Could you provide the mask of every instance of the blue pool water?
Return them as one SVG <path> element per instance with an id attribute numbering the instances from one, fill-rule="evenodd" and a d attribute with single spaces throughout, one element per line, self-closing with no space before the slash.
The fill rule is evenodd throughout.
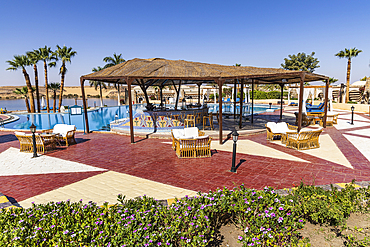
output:
<path id="1" fill-rule="evenodd" d="M 43 129 L 52 129 L 55 125 L 59 123 L 64 124 L 70 124 L 75 125 L 78 130 L 84 130 L 84 120 L 83 115 L 79 115 L 71 116 L 67 113 L 66 114 L 56 113 L 51 113 L 49 114 L 46 113 L 42 114 L 16 114 L 19 118 L 18 120 L 4 125 L 5 128 L 14 129 L 29 129 L 29 128 L 33 122 L 38 130 Z M 124 105 L 123 106 L 107 107 L 101 108 L 97 110 L 91 111 L 88 112 L 89 126 L 90 130 L 97 131 L 102 130 L 106 130 L 107 125 L 111 122 L 115 120 L 115 115 L 118 115 L 118 119 L 126 118 L 129 116 L 128 111 L 128 106 Z M 133 105 L 133 113 L 135 113 L 136 109 L 141 108 L 143 105 Z"/>
<path id="2" fill-rule="evenodd" d="M 20 118 L 13 122 L 7 124 L 3 127 L 10 129 L 29 129 L 29 128 L 33 122 L 38 130 L 43 129 L 51 129 L 58 123 L 75 125 L 78 130 L 84 130 L 84 120 L 83 115 L 79 115 L 71 116 L 67 113 L 63 114 L 59 113 L 43 113 L 39 114 L 16 114 Z M 97 110 L 91 111 L 88 112 L 89 125 L 89 129 L 93 131 L 106 130 L 108 125 L 115 120 L 115 116 L 118 115 L 118 119 L 127 118 L 129 117 L 128 105 L 121 105 L 123 106 L 104 107 Z M 257 114 L 265 111 L 270 107 L 265 105 L 254 105 L 254 113 Z M 217 113 L 219 105 L 217 104 L 208 104 L 209 112 Z M 233 105 L 223 105 L 223 113 L 233 113 Z M 249 105 L 243 106 L 243 115 L 249 115 L 251 110 Z M 137 104 L 133 106 L 133 116 L 137 110 L 143 109 L 143 105 Z M 240 109 L 238 105 L 236 110 L 238 114 Z M 277 109 L 276 107 L 272 107 L 273 109 Z"/>

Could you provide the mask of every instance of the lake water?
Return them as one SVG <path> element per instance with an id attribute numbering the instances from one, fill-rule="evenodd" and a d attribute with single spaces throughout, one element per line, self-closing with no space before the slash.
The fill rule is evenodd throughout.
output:
<path id="1" fill-rule="evenodd" d="M 25 101 L 24 99 L 16 99 L 12 100 L 0 100 L 0 108 L 5 108 L 10 111 L 22 110 L 26 110 L 26 106 Z M 103 104 L 107 105 L 108 106 L 117 106 L 118 104 L 117 99 L 103 99 Z M 90 107 L 95 106 L 93 105 L 100 106 L 100 99 L 96 98 L 89 98 L 87 102 Z M 63 105 L 68 106 L 76 105 L 75 104 L 75 99 L 63 99 Z M 53 105 L 53 99 L 49 100 L 50 107 L 54 106 Z M 82 100 L 77 100 L 77 104 L 81 106 L 82 106 Z M 57 107 L 59 102 L 57 99 L 56 103 Z M 35 105 L 37 108 L 36 104 Z"/>

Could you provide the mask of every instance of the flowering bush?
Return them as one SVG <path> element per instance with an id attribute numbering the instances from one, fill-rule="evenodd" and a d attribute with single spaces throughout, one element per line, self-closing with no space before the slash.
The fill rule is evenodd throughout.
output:
<path id="1" fill-rule="evenodd" d="M 333 225 L 341 225 L 352 212 L 367 210 L 369 206 L 370 188 L 355 188 L 354 181 L 347 185 L 346 185 L 344 189 L 340 190 L 332 185 L 331 186 L 331 190 L 325 190 L 322 188 L 310 185 L 306 185 L 302 183 L 290 193 L 291 194 L 286 197 L 294 201 L 294 210 L 300 215 L 313 223 Z"/>
<path id="2" fill-rule="evenodd" d="M 233 221 L 245 232 L 239 239 L 243 246 L 283 246 L 298 243 L 299 239 L 298 229 L 303 227 L 304 221 L 298 217 L 293 208 L 293 200 L 277 195 L 272 188 L 265 188 L 262 192 L 241 186 L 232 190 L 225 188 L 213 192 L 201 193 L 197 196 L 184 198 L 169 206 L 163 206 L 157 201 L 146 196 L 127 201 L 122 195 L 118 196 L 118 203 L 110 207 L 105 203 L 101 208 L 91 202 L 85 205 L 81 202 L 52 202 L 42 205 L 34 205 L 27 209 L 13 209 L 0 213 L 0 246 L 7 246 L 207 246 L 213 239 L 215 230 L 227 221 Z"/>

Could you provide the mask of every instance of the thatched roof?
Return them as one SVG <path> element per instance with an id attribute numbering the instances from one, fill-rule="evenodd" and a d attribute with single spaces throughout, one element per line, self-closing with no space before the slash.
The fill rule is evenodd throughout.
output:
<path id="1" fill-rule="evenodd" d="M 140 79 L 146 80 L 150 79 L 154 80 L 152 85 L 164 84 L 166 80 L 183 80 L 183 83 L 194 83 L 200 81 L 212 81 L 222 79 L 230 82 L 232 79 L 254 79 L 256 83 L 296 83 L 300 82 L 300 76 L 305 73 L 305 82 L 324 80 L 328 78 L 326 76 L 315 74 L 309 72 L 295 71 L 291 71 L 278 68 L 262 68 L 246 66 L 229 66 L 186 61 L 182 60 L 168 60 L 159 58 L 147 59 L 140 59 L 136 58 L 106 69 L 80 77 L 85 80 L 93 80 L 118 83 L 124 83 L 128 79 L 138 79 L 132 83 L 137 85 Z M 283 78 L 287 81 L 282 82 Z"/>

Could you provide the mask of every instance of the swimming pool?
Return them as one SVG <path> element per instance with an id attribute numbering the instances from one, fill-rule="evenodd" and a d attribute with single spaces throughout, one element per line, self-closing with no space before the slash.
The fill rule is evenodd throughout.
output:
<path id="1" fill-rule="evenodd" d="M 5 124 L 4 127 L 8 129 L 27 129 L 27 131 L 33 122 L 38 130 L 47 129 L 52 129 L 57 124 L 71 124 L 76 126 L 77 130 L 84 130 L 84 120 L 83 115 L 78 115 L 72 116 L 67 113 L 37 113 L 33 114 L 15 114 L 20 118 L 13 122 Z M 123 105 L 121 106 L 104 107 L 96 110 L 88 111 L 89 129 L 93 131 L 98 131 L 109 130 L 109 124 L 116 119 L 115 118 L 116 114 L 120 120 L 129 117 L 128 105 Z M 265 112 L 270 107 L 267 105 L 254 105 L 254 114 Z M 223 107 L 223 113 L 233 113 L 233 104 L 225 105 Z M 219 104 L 208 104 L 209 112 L 217 112 L 219 108 Z M 251 106 L 246 104 L 243 108 L 243 115 L 251 115 Z M 135 104 L 133 107 L 133 115 L 139 110 L 145 107 L 141 104 Z M 236 111 L 237 115 L 239 112 L 240 106 L 237 106 Z M 279 109 L 277 107 L 271 109 Z"/>
<path id="2" fill-rule="evenodd" d="M 51 113 L 49 114 L 45 113 L 35 114 L 16 114 L 19 118 L 18 120 L 4 125 L 5 128 L 14 129 L 29 129 L 29 128 L 33 122 L 38 130 L 43 129 L 51 129 L 57 124 L 71 124 L 76 126 L 77 130 L 84 130 L 84 115 L 78 115 L 72 116 L 67 113 Z M 96 131 L 109 130 L 109 126 L 110 122 L 115 120 L 115 116 L 117 115 L 119 120 L 120 119 L 129 117 L 128 110 L 128 105 L 121 105 L 123 106 L 106 107 L 100 108 L 96 110 L 88 111 L 89 126 L 90 130 Z M 135 113 L 136 109 L 142 108 L 142 105 L 133 105 L 133 113 Z"/>

